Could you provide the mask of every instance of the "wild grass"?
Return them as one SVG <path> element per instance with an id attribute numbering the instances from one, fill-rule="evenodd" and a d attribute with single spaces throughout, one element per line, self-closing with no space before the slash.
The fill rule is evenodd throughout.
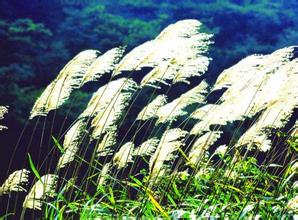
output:
<path id="1" fill-rule="evenodd" d="M 290 219 L 297 210 L 297 206 L 290 203 L 297 193 L 298 188 L 295 179 L 298 159 L 293 160 L 298 142 L 297 137 L 288 140 L 288 147 L 284 165 L 271 163 L 272 157 L 259 164 L 254 155 L 240 158 L 236 161 L 227 151 L 216 151 L 210 158 L 206 156 L 201 162 L 197 172 L 192 171 L 175 173 L 175 169 L 170 175 L 162 176 L 158 183 L 149 184 L 150 174 L 144 169 L 138 173 L 121 180 L 109 175 L 105 176 L 105 185 L 100 185 L 96 182 L 88 182 L 95 188 L 94 192 L 89 192 L 67 180 L 67 187 L 58 192 L 57 199 L 45 204 L 45 217 L 51 219 L 65 219 L 75 216 L 80 219 L 123 218 L 143 218 L 154 219 L 158 217 L 168 219 L 194 219 L 198 218 L 225 219 L 246 219 L 250 218 L 273 219 Z M 75 189 L 76 199 L 72 200 L 66 196 L 71 187 Z"/>
<path id="2" fill-rule="evenodd" d="M 201 23 L 195 20 L 185 20 L 169 26 L 155 39 L 141 45 L 130 52 L 120 61 L 124 49 L 120 46 L 100 56 L 98 51 L 88 50 L 79 54 L 65 66 L 54 81 L 45 89 L 33 107 L 30 117 L 34 124 L 32 133 L 27 144 L 27 153 L 31 146 L 37 144 L 35 158 L 29 153 L 25 163 L 31 173 L 28 187 L 24 187 L 22 174 L 15 180 L 13 173 L 2 186 L 3 194 L 13 195 L 14 191 L 27 191 L 26 195 L 18 195 L 8 199 L 6 215 L 17 215 L 20 209 L 20 218 L 65 219 L 139 218 L 188 219 L 204 218 L 217 219 L 290 219 L 297 214 L 297 185 L 296 178 L 298 162 L 297 153 L 297 119 L 295 115 L 297 107 L 297 68 L 296 47 L 285 48 L 268 55 L 251 55 L 223 72 L 212 86 L 207 81 L 205 76 L 210 59 L 207 55 L 211 35 L 200 32 Z M 101 85 L 74 121 L 69 122 L 68 118 L 76 101 L 72 93 L 91 81 L 101 81 Z M 62 120 L 58 120 L 60 111 L 67 102 L 69 108 L 64 112 Z M 218 99 L 214 98 L 216 92 L 222 93 Z M 22 144 L 20 136 L 17 147 Z M 10 178 L 15 183 L 10 187 Z M 25 175 L 29 175 L 29 171 L 24 170 Z"/>

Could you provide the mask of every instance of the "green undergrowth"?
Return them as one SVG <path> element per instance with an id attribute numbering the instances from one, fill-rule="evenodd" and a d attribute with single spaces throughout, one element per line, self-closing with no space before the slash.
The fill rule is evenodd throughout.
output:
<path id="1" fill-rule="evenodd" d="M 261 162 L 256 159 L 257 154 L 251 155 L 247 151 L 243 154 L 238 151 L 230 152 L 216 152 L 211 155 L 207 155 L 196 167 L 186 167 L 184 171 L 173 171 L 169 175 L 165 175 L 157 181 L 152 181 L 147 171 L 143 169 L 138 173 L 121 179 L 111 176 L 105 176 L 106 180 L 104 184 L 99 185 L 90 177 L 77 186 L 75 179 L 69 180 L 59 192 L 56 199 L 45 204 L 44 218 L 49 219 L 67 219 L 71 218 L 90 219 L 154 219 L 158 218 L 165 219 L 256 219 L 292 219 L 297 211 L 297 201 L 295 209 L 293 202 L 298 190 L 295 181 L 297 170 L 297 137 L 287 138 L 287 151 L 283 160 L 276 164 L 272 158 L 264 158 Z M 277 136 L 284 136 L 280 132 Z"/>

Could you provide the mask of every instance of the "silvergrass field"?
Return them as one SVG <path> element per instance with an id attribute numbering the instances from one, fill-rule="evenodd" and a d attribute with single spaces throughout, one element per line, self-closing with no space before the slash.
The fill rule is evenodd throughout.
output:
<path id="1" fill-rule="evenodd" d="M 298 162 L 298 126 L 297 117 L 298 95 L 298 46 L 289 45 L 267 54 L 252 54 L 240 60 L 220 73 L 213 82 L 208 75 L 214 59 L 209 51 L 216 42 L 214 35 L 209 33 L 203 23 L 195 19 L 184 19 L 168 25 L 154 38 L 128 50 L 124 45 L 111 48 L 103 52 L 93 49 L 84 50 L 73 57 L 60 71 L 54 80 L 42 91 L 32 107 L 22 132 L 14 137 L 17 142 L 0 189 L 1 219 L 281 219 L 298 219 L 298 184 L 297 180 Z M 86 89 L 92 92 L 73 120 L 73 109 L 80 98 L 78 94 Z M 4 121 L 13 106 L 1 106 L 0 119 Z M 23 152 L 24 162 L 19 164 L 16 155 L 19 148 L 26 148 Z M 1 122 L 0 131 L 5 133 L 10 127 Z M 33 146 L 35 151 L 29 150 Z"/>

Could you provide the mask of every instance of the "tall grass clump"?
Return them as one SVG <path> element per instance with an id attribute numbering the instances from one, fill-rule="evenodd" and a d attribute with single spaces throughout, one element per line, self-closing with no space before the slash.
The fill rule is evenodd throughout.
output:
<path id="1" fill-rule="evenodd" d="M 35 102 L 28 121 L 31 137 L 28 141 L 28 154 L 24 163 L 25 169 L 12 172 L 13 162 L 9 166 L 7 179 L 0 188 L 0 193 L 7 203 L 3 216 L 8 217 L 55 219 L 146 218 L 185 219 L 207 218 L 234 219 L 287 219 L 297 216 L 297 147 L 298 63 L 296 46 L 283 48 L 267 55 L 251 55 L 219 74 L 217 80 L 213 82 L 208 71 L 210 59 L 208 52 L 212 36 L 203 32 L 202 24 L 196 20 L 183 20 L 167 27 L 153 40 L 146 42 L 124 55 L 124 47 L 115 48 L 103 54 L 96 50 L 87 50 L 80 53 L 69 62 Z M 69 120 L 77 98 L 74 94 L 89 87 L 94 91 L 88 102 L 80 109 L 75 120 Z M 0 109 L 0 119 L 4 111 Z M 21 145 L 22 135 L 17 147 Z"/>

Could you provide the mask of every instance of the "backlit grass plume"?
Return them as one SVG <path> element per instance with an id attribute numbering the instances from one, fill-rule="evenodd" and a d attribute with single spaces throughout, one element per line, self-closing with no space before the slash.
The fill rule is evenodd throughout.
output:
<path id="1" fill-rule="evenodd" d="M 132 79 L 124 78 L 108 83 L 106 86 L 102 87 L 96 92 L 94 94 L 86 108 L 80 117 L 93 117 L 91 124 L 93 130 L 91 135 L 94 139 L 98 137 L 105 132 L 110 131 L 117 129 L 117 121 L 121 118 L 124 113 L 124 110 L 128 107 L 131 97 L 138 87 L 136 83 Z"/>
<path id="2" fill-rule="evenodd" d="M 158 88 L 160 83 L 168 85 L 171 82 L 175 83 L 178 82 L 184 82 L 189 83 L 188 79 L 191 77 L 203 75 L 207 70 L 210 58 L 206 57 L 205 55 L 211 42 L 210 39 L 212 36 L 201 32 L 202 24 L 196 20 L 183 20 L 171 25 L 166 28 L 153 40 L 145 43 L 137 47 L 127 54 L 116 67 L 114 75 L 119 75 L 121 72 L 134 71 L 140 70 L 145 67 L 149 67 L 154 68 L 142 79 L 141 86 L 147 85 Z"/>
<path id="3" fill-rule="evenodd" d="M 66 134 L 64 138 L 63 147 L 64 148 L 61 156 L 58 162 L 57 168 L 62 168 L 66 166 L 66 165 L 74 160 L 76 155 L 78 152 L 81 141 L 82 138 L 85 133 L 86 125 L 86 121 L 82 119 L 80 119 L 72 126 Z"/>
<path id="4" fill-rule="evenodd" d="M 31 189 L 25 199 L 23 203 L 23 207 L 25 208 L 41 210 L 43 204 L 46 200 L 48 198 L 53 198 L 55 195 L 55 190 L 58 178 L 57 175 L 52 174 L 48 174 L 43 176 L 42 175 L 41 179 L 36 182 Z"/>
<path id="5" fill-rule="evenodd" d="M 124 47 L 117 47 L 101 55 L 97 50 L 89 50 L 81 52 L 62 69 L 57 77 L 45 90 L 37 100 L 31 112 L 30 119 L 36 116 L 46 116 L 50 110 L 59 111 L 65 101 L 69 99 L 72 92 L 79 89 L 86 83 L 92 81 L 99 81 L 99 86 L 85 106 L 81 106 L 78 117 L 71 122 L 66 114 L 64 119 L 70 126 L 65 130 L 64 122 L 58 125 L 58 137 L 53 139 L 59 150 L 54 146 L 34 169 L 34 174 L 39 167 L 42 174 L 35 183 L 23 201 L 23 216 L 27 209 L 46 210 L 47 215 L 73 218 L 88 213 L 88 218 L 103 217 L 105 212 L 116 218 L 125 215 L 152 217 L 161 216 L 169 219 L 168 209 L 173 213 L 196 213 L 200 216 L 214 218 L 224 217 L 228 213 L 229 217 L 238 219 L 263 209 L 284 213 L 288 213 L 282 206 L 295 211 L 295 193 L 288 186 L 294 177 L 287 166 L 297 159 L 297 147 L 295 140 L 297 134 L 298 78 L 297 47 L 287 47 L 276 51 L 268 55 L 252 55 L 243 59 L 233 66 L 223 71 L 213 84 L 209 78 L 207 70 L 211 59 L 207 53 L 211 42 L 211 35 L 203 32 L 202 24 L 196 20 L 183 20 L 167 27 L 153 40 L 144 43 L 123 56 Z M 0 188 L 0 194 L 7 194 L 12 191 L 25 191 L 23 185 L 28 181 L 26 169 L 22 178 L 19 172 L 12 173 Z M 37 142 L 30 141 L 29 146 L 40 142 L 40 153 L 44 148 L 45 133 Z M 6 111 L 5 107 L 0 109 L 0 120 Z M 289 198 L 283 199 L 286 192 Z M 49 123 L 53 131 L 55 126 Z"/>
<path id="6" fill-rule="evenodd" d="M 149 163 L 150 173 L 151 178 L 155 179 L 159 176 L 167 175 L 166 174 L 170 169 L 172 161 L 177 157 L 178 150 L 184 146 L 184 141 L 187 134 L 187 132 L 183 130 L 176 128 L 175 129 L 171 129 L 166 131 L 163 135 L 154 153 L 150 159 Z M 170 164 L 166 164 L 167 161 Z"/>
<path id="7" fill-rule="evenodd" d="M 218 125 L 223 126 L 234 121 L 241 120 L 248 117 L 251 118 L 262 111 L 265 110 L 260 118 L 259 126 L 270 127 L 277 123 L 280 123 L 279 129 L 283 126 L 280 121 L 281 120 L 290 116 L 297 105 L 297 92 L 296 87 L 291 84 L 298 79 L 295 73 L 295 65 L 297 59 L 292 60 L 294 55 L 294 46 L 276 51 L 270 55 L 253 55 L 244 59 L 234 66 L 226 70 L 219 76 L 217 81 L 214 86 L 213 90 L 218 90 L 223 88 L 227 89 L 220 99 L 220 104 L 207 105 L 197 109 L 191 117 L 201 120 L 192 129 L 191 133 L 196 134 L 204 131 L 208 131 L 211 125 Z M 257 136 L 256 131 L 251 134 Z M 263 121 L 266 117 L 267 122 Z"/>
<path id="8" fill-rule="evenodd" d="M 25 191 L 27 190 L 23 187 L 27 184 L 28 184 L 29 171 L 25 169 L 21 169 L 23 170 L 18 170 L 11 173 L 5 181 L 0 187 L 0 196 L 6 194 L 13 192 L 18 192 Z"/>
<path id="9" fill-rule="evenodd" d="M 204 104 L 208 89 L 208 84 L 204 81 L 203 80 L 200 84 L 187 92 L 183 94 L 178 98 L 167 104 L 159 108 L 156 113 L 159 119 L 158 120 L 159 123 L 163 123 L 169 121 L 173 121 L 178 118 L 176 117 L 187 115 L 187 111 L 184 109 L 188 106 L 195 104 L 198 106 L 200 104 Z"/>
<path id="10" fill-rule="evenodd" d="M 72 91 L 83 86 L 86 83 L 90 81 L 95 81 L 105 74 L 111 72 L 114 68 L 115 65 L 119 60 L 123 53 L 123 48 L 115 48 L 100 56 L 100 52 L 96 50 L 87 50 L 80 53 L 76 56 L 62 69 L 57 77 L 45 90 L 37 100 L 31 112 L 30 119 L 38 115 L 44 116 L 51 110 L 59 108 L 69 97 Z"/>
<path id="11" fill-rule="evenodd" d="M 8 111 L 7 107 L 1 106 L 0 107 L 0 119 L 1 121 L 4 117 L 4 116 Z M 0 131 L 6 128 L 7 128 L 7 127 L 0 125 Z"/>

